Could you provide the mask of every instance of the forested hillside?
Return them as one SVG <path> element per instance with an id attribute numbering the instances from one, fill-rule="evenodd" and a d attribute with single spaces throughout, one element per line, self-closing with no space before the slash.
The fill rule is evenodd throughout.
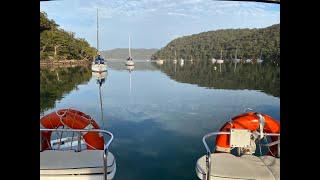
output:
<path id="1" fill-rule="evenodd" d="M 205 32 L 188 36 L 181 37 L 174 40 L 169 43 L 163 48 L 157 52 L 152 57 L 152 59 L 169 59 L 173 60 L 175 57 L 175 50 L 176 52 L 176 58 L 191 59 L 208 60 L 213 58 L 220 59 L 220 53 L 222 49 L 222 53 L 223 59 L 231 59 L 235 57 L 235 52 L 237 48 L 237 58 L 244 59 L 255 59 L 260 57 L 260 51 L 262 51 L 262 59 L 265 60 L 280 62 L 280 23 L 266 28 L 256 29 L 228 29 Z"/>
<path id="2" fill-rule="evenodd" d="M 86 40 L 82 38 L 76 38 L 74 33 L 61 29 L 58 24 L 56 24 L 54 20 L 49 20 L 45 12 L 40 12 L 40 60 L 72 60 L 70 59 L 78 60 L 83 60 L 87 59 L 91 61 L 96 53 L 96 49 L 90 46 Z"/>

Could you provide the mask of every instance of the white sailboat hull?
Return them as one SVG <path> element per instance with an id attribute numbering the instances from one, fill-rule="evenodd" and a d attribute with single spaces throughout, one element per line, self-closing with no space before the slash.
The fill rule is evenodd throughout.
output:
<path id="1" fill-rule="evenodd" d="M 164 61 L 162 60 L 157 60 L 156 63 L 160 65 L 162 65 Z"/>
<path id="2" fill-rule="evenodd" d="M 134 64 L 134 62 L 132 61 L 128 61 L 124 64 L 127 66 L 133 66 Z"/>
<path id="3" fill-rule="evenodd" d="M 264 61 L 262 59 L 258 59 L 257 62 L 258 63 L 262 63 Z"/>
<path id="4" fill-rule="evenodd" d="M 224 63 L 224 60 L 216 60 L 216 63 L 220 64 Z"/>
<path id="5" fill-rule="evenodd" d="M 92 71 L 95 72 L 106 72 L 107 70 L 107 64 L 92 64 Z"/>

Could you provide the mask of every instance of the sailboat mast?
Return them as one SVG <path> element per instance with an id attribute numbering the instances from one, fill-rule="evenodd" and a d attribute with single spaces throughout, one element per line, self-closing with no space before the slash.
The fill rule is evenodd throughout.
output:
<path id="1" fill-rule="evenodd" d="M 98 28 L 99 30 L 98 21 L 98 8 L 97 11 L 97 49 L 99 53 L 99 39 Z"/>
<path id="2" fill-rule="evenodd" d="M 176 59 L 176 49 L 175 51 L 175 61 Z"/>
<path id="3" fill-rule="evenodd" d="M 130 45 L 130 34 L 129 37 L 129 57 L 131 58 Z"/>
<path id="4" fill-rule="evenodd" d="M 236 48 L 235 58 L 237 61 L 237 50 Z"/>

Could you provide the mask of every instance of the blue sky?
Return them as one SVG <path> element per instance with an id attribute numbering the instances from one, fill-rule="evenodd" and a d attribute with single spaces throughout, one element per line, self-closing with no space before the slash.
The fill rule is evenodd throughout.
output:
<path id="1" fill-rule="evenodd" d="M 74 32 L 76 37 L 84 38 L 89 42 L 91 46 L 96 47 L 96 12 L 99 7 L 99 49 L 102 51 L 117 48 L 128 48 L 128 36 L 131 35 L 131 48 L 161 48 L 174 39 L 178 37 L 195 34 L 212 30 L 231 28 L 263 28 L 280 22 L 280 5 L 271 3 L 226 1 L 204 0 L 89 0 L 61 0 L 59 1 L 44 1 L 40 2 L 40 11 L 46 12 L 49 19 L 53 19 L 62 29 Z"/>

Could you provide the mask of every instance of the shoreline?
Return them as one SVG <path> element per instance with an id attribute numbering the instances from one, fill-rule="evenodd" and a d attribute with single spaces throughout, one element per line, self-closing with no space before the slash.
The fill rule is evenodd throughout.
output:
<path id="1" fill-rule="evenodd" d="M 91 61 L 84 59 L 86 60 L 58 60 L 44 61 L 40 61 L 40 67 L 45 66 L 68 66 L 85 65 L 90 65 L 91 63 Z"/>

